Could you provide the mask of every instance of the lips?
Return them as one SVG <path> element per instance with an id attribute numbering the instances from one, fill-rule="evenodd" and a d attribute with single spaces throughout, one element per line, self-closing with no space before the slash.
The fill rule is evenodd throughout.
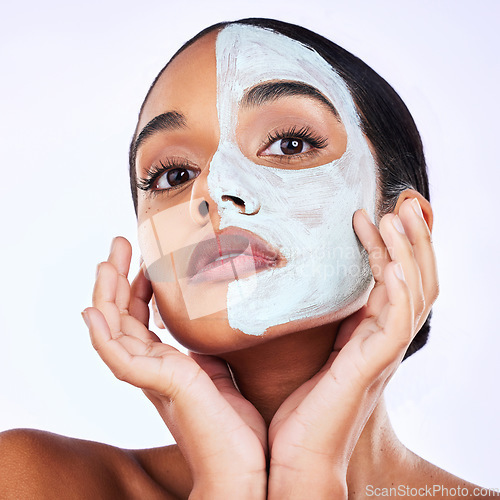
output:
<path id="1" fill-rule="evenodd" d="M 268 245 L 264 240 L 249 232 L 235 228 L 226 228 L 213 238 L 201 241 L 195 248 L 189 260 L 187 272 L 190 282 L 195 283 L 210 281 L 222 281 L 238 279 L 272 267 L 276 267 L 280 264 L 282 259 L 279 253 Z"/>

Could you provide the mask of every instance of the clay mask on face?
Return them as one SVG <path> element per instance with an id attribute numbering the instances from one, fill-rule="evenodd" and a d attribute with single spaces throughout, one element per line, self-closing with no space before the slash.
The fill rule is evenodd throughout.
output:
<path id="1" fill-rule="evenodd" d="M 352 216 L 357 209 L 365 208 L 373 220 L 375 211 L 376 173 L 375 163 L 360 128 L 360 122 L 351 96 L 343 80 L 316 52 L 289 38 L 258 27 L 231 24 L 218 34 L 216 46 L 218 93 L 217 108 L 221 135 L 218 148 L 211 162 L 207 181 L 211 197 L 216 202 L 221 219 L 220 229 L 235 226 L 256 234 L 280 251 L 286 259 L 285 267 L 271 268 L 229 283 L 227 297 L 228 320 L 231 327 L 251 335 L 262 335 L 269 327 L 297 320 L 312 320 L 311 326 L 346 317 L 361 306 L 372 283 L 372 277 L 366 253 L 359 243 L 352 228 Z M 239 106 L 245 91 L 262 82 L 278 80 L 301 82 L 318 89 L 335 107 L 347 133 L 347 148 L 341 158 L 324 165 L 300 170 L 286 170 L 255 164 L 243 155 L 238 146 L 236 136 Z M 239 197 L 245 204 L 245 214 L 227 197 Z"/>

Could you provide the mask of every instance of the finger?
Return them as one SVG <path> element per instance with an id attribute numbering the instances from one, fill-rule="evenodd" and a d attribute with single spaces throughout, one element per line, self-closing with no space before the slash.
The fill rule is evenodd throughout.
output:
<path id="1" fill-rule="evenodd" d="M 373 318 L 373 325 L 367 325 L 367 329 L 372 328 L 373 332 L 365 337 L 360 346 L 364 357 L 372 368 L 367 372 L 369 384 L 370 377 L 375 377 L 388 366 L 395 362 L 399 364 L 413 338 L 415 332 L 412 296 L 406 281 L 403 268 L 393 262 L 386 269 L 385 275 L 388 298 L 388 303 L 378 318 Z"/>
<path id="2" fill-rule="evenodd" d="M 190 351 L 189 356 L 195 360 L 203 371 L 205 371 L 219 391 L 231 389 L 236 390 L 229 368 L 226 362 L 220 358 L 213 356 L 198 354 Z"/>
<path id="3" fill-rule="evenodd" d="M 123 335 L 117 338 L 113 337 L 103 313 L 95 308 L 87 308 L 82 314 L 88 326 L 92 343 L 101 358 L 119 380 L 125 381 L 140 388 L 158 390 L 158 374 L 161 369 L 163 358 L 131 353 L 129 349 L 145 353 L 145 345 L 139 346 L 140 341 Z"/>
<path id="4" fill-rule="evenodd" d="M 412 246 L 414 255 L 420 270 L 424 295 L 426 304 L 426 313 L 420 322 L 424 321 L 432 305 L 435 301 L 439 292 L 439 286 L 436 259 L 432 243 L 431 233 L 423 216 L 422 210 L 416 197 L 411 200 L 407 200 L 400 206 L 400 217 L 405 227 L 405 231 Z"/>
<path id="5" fill-rule="evenodd" d="M 127 278 L 130 266 L 132 254 L 132 249 L 130 243 L 123 237 L 118 236 L 113 239 L 110 252 L 108 259 L 108 262 L 114 265 L 118 273 L 116 297 L 115 301 L 120 312 L 127 312 L 130 300 L 130 285 Z"/>
<path id="6" fill-rule="evenodd" d="M 161 344 L 161 340 L 155 333 L 151 331 L 139 320 L 130 315 L 126 314 L 121 314 L 121 333 L 127 336 L 134 337 L 141 340 L 143 343 L 147 343 L 156 342 Z"/>
<path id="7" fill-rule="evenodd" d="M 375 280 L 375 287 L 371 292 L 367 303 L 366 314 L 369 316 L 378 315 L 387 301 L 387 297 L 383 281 L 384 271 L 387 264 L 391 261 L 389 253 L 377 227 L 373 224 L 364 210 L 360 210 L 355 213 L 353 221 L 353 225 L 360 240 L 368 253 L 371 270 Z"/>
<path id="8" fill-rule="evenodd" d="M 98 271 L 92 297 L 92 305 L 102 313 L 109 327 L 112 337 L 120 335 L 121 325 L 120 312 L 116 304 L 116 294 L 118 278 L 118 273 L 115 266 L 108 262 L 101 262 L 98 267 Z"/>
<path id="9" fill-rule="evenodd" d="M 392 214 L 387 214 L 382 219 L 380 225 L 380 232 L 388 249 L 392 259 L 400 263 L 402 267 L 406 281 L 411 293 L 414 310 L 414 317 L 417 323 L 425 308 L 425 301 L 420 270 L 414 255 L 412 246 L 407 236 L 402 222 L 398 215 Z"/>
<path id="10" fill-rule="evenodd" d="M 149 356 L 153 357 L 160 353 L 160 355 L 164 354 L 165 350 L 171 347 L 162 343 L 160 339 L 152 332 L 144 329 L 141 324 L 141 328 L 133 330 L 133 334 L 128 334 L 124 333 L 117 339 L 127 350 L 130 354 L 140 356 Z M 129 321 L 138 322 L 133 318 L 127 317 Z"/>
<path id="11" fill-rule="evenodd" d="M 148 328 L 149 326 L 149 320 L 150 314 L 149 303 L 152 297 L 153 292 L 151 282 L 146 277 L 144 273 L 145 267 L 143 263 L 140 268 L 138 273 L 131 285 L 130 293 L 129 314 L 136 318 Z"/>
<path id="12" fill-rule="evenodd" d="M 147 328 L 148 322 L 147 318 L 148 312 L 148 306 L 143 304 L 146 309 L 141 312 L 139 305 L 141 299 L 148 295 L 142 295 L 140 299 L 133 301 L 135 311 L 139 310 L 139 318 L 134 317 L 126 311 L 120 311 L 116 303 L 116 289 L 118 285 L 118 274 L 116 268 L 108 262 L 104 262 L 99 265 L 99 270 L 94 289 L 92 305 L 99 310 L 103 314 L 114 339 L 124 335 L 136 337 L 144 342 L 155 341 L 161 341 L 158 337 Z M 136 289 L 139 293 L 144 292 L 136 282 Z"/>
<path id="13" fill-rule="evenodd" d="M 114 265 L 118 272 L 124 275 L 124 276 L 128 276 L 132 254 L 132 249 L 131 245 L 127 239 L 120 236 L 116 236 L 112 241 L 108 261 Z"/>
<path id="14" fill-rule="evenodd" d="M 94 348 L 102 359 L 114 373 L 118 366 L 124 365 L 130 362 L 131 356 L 129 352 L 114 338 L 107 321 L 102 312 L 96 308 L 87 308 L 81 313 L 88 327 L 92 344 Z"/>
<path id="15" fill-rule="evenodd" d="M 379 231 L 370 219 L 367 213 L 363 210 L 358 210 L 353 217 L 353 227 L 361 243 L 368 253 L 369 260 L 371 268 L 375 281 L 383 283 L 384 269 L 391 259 L 385 244 Z"/>

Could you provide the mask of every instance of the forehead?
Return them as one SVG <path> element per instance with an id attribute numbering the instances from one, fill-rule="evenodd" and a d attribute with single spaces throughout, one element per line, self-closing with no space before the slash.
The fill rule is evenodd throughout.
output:
<path id="1" fill-rule="evenodd" d="M 210 112 L 215 108 L 213 101 L 217 91 L 215 44 L 218 32 L 212 32 L 198 40 L 174 58 L 163 72 L 152 89 L 143 108 L 138 125 L 137 130 L 142 130 L 146 124 L 156 116 L 165 112 L 174 110 L 181 111 L 186 118 L 194 117 L 200 112 L 206 116 L 210 116 Z"/>
<path id="2" fill-rule="evenodd" d="M 261 82 L 280 80 L 302 82 L 315 88 L 329 100 L 340 113 L 343 124 L 359 125 L 351 95 L 343 80 L 317 52 L 295 40 L 269 30 L 254 26 L 234 24 L 208 34 L 198 40 L 178 55 L 169 65 L 159 79 L 149 96 L 140 119 L 138 130 L 142 129 L 145 124 L 155 116 L 165 111 L 165 106 L 172 108 L 182 105 L 188 114 L 191 108 L 199 109 L 199 102 L 209 102 L 224 95 L 239 103 L 246 90 Z"/>
<path id="3" fill-rule="evenodd" d="M 236 110 L 234 105 L 240 103 L 248 89 L 260 83 L 274 80 L 304 83 L 317 90 L 329 100 L 338 112 L 348 134 L 356 132 L 359 127 L 359 118 L 350 93 L 344 81 L 323 57 L 311 48 L 284 35 L 255 26 L 232 24 L 219 31 L 216 41 L 216 56 L 218 87 L 218 101 L 219 117 L 233 115 Z"/>

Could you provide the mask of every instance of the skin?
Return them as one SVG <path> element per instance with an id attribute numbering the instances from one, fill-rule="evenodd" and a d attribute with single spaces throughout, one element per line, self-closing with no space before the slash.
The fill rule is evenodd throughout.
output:
<path id="1" fill-rule="evenodd" d="M 185 316 L 177 284 L 153 284 L 144 277 L 144 265 L 130 284 L 128 275 L 132 252 L 129 242 L 120 236 L 114 239 L 108 260 L 99 264 L 92 305 L 82 313 L 96 351 L 117 377 L 144 390 L 175 438 L 178 445 L 148 450 L 123 450 L 97 443 L 66 438 L 42 432 L 15 430 L 0 435 L 0 486 L 5 498 L 33 497 L 42 498 L 273 498 L 365 498 L 366 485 L 385 487 L 400 484 L 418 488 L 430 484 L 473 490 L 474 486 L 446 472 L 410 452 L 394 434 L 383 402 L 383 389 L 399 365 L 410 342 L 426 318 L 439 290 L 431 239 L 432 211 L 428 202 L 413 190 L 403 191 L 393 213 L 383 216 L 377 228 L 361 210 L 353 216 L 353 227 L 369 255 L 375 282 L 365 306 L 342 322 L 311 326 L 299 321 L 273 327 L 264 337 L 250 336 L 231 330 L 223 311 L 213 317 L 190 321 Z M 149 138 L 137 156 L 138 173 L 175 143 L 198 159 L 199 165 L 208 165 L 218 145 L 218 127 L 215 103 L 215 32 L 202 38 L 178 56 L 161 77 L 145 107 L 138 130 L 159 114 L 174 108 L 187 116 L 188 132 L 169 132 Z M 177 196 L 150 198 L 139 192 L 138 222 L 171 204 L 203 197 L 209 202 L 209 215 L 214 228 L 218 228 L 217 212 L 206 190 L 206 167 L 195 180 Z M 149 305 L 154 295 L 159 325 L 165 323 L 180 341 L 196 352 L 187 356 L 162 342 L 149 329 Z M 325 155 L 338 155 L 340 151 L 324 151 Z M 305 108 L 314 104 L 300 101 Z"/>

